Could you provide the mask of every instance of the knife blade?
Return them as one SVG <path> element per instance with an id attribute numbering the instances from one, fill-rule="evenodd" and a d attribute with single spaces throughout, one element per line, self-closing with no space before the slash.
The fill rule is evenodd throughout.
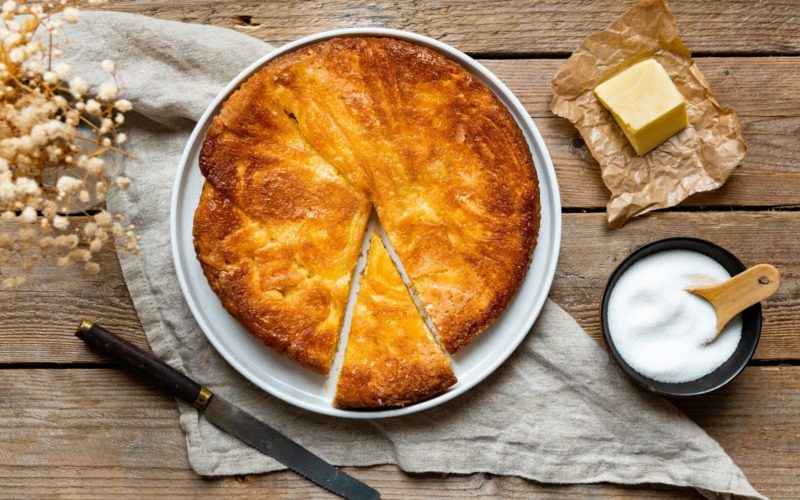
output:
<path id="1" fill-rule="evenodd" d="M 273 428 L 174 369 L 155 356 L 142 350 L 106 329 L 89 321 L 83 321 L 75 334 L 96 351 L 113 359 L 166 390 L 171 394 L 192 404 L 213 424 L 262 453 L 275 459 L 302 476 L 329 491 L 346 499 L 380 499 L 378 491 L 338 469 Z"/>
<path id="2" fill-rule="evenodd" d="M 266 424 L 215 394 L 211 399 L 203 414 L 214 424 L 264 454 L 277 460 L 304 477 L 324 488 L 345 498 L 372 499 L 380 498 L 377 491 L 339 470 Z"/>

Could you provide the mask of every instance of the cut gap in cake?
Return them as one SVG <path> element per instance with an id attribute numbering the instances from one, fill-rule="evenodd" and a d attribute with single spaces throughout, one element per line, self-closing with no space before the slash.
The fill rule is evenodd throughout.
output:
<path id="1" fill-rule="evenodd" d="M 419 314 L 438 345 L 442 352 L 452 360 L 452 355 L 447 351 L 435 326 L 423 303 L 415 289 L 407 273 L 404 268 L 401 260 L 395 251 L 393 246 L 386 232 L 377 218 L 377 215 L 373 209 L 375 229 L 390 257 L 394 266 L 399 274 Z M 453 365 L 454 370 L 458 376 L 457 366 Z"/>
<path id="2" fill-rule="evenodd" d="M 457 379 L 451 367 L 451 362 L 426 325 L 379 236 L 378 231 L 373 230 L 366 266 L 352 314 L 351 326 L 332 404 L 338 408 L 375 409 L 409 405 L 437 396 L 456 383 Z"/>
<path id="3" fill-rule="evenodd" d="M 352 273 L 349 292 L 340 328 L 337 347 L 324 389 L 326 395 L 329 400 L 333 400 L 337 383 L 341 369 L 345 351 L 348 341 L 356 301 L 363 277 L 370 248 L 371 236 L 377 223 L 377 217 L 373 209 L 368 219 L 361 243 L 361 252 Z"/>

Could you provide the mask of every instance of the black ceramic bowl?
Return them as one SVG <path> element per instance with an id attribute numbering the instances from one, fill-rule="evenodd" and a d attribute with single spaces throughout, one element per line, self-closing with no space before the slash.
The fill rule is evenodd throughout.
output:
<path id="1" fill-rule="evenodd" d="M 668 383 L 656 381 L 637 372 L 627 364 L 618 352 L 610 335 L 607 314 L 610 293 L 619 278 L 629 267 L 642 258 L 662 251 L 679 249 L 695 251 L 706 255 L 716 260 L 733 276 L 747 269 L 742 262 L 731 253 L 717 245 L 701 239 L 679 237 L 656 241 L 639 248 L 619 264 L 610 277 L 604 293 L 601 312 L 604 337 L 617 363 L 630 378 L 650 391 L 663 395 L 684 397 L 706 394 L 722 387 L 735 378 L 745 367 L 755 352 L 761 332 L 761 307 L 759 302 L 742 312 L 742 337 L 732 356 L 711 373 L 693 381 L 681 383 Z"/>

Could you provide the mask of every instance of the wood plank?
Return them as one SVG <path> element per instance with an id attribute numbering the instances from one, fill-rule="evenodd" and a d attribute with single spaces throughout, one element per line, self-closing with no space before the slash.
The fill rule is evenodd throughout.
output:
<path id="1" fill-rule="evenodd" d="M 101 362 L 101 358 L 86 347 L 74 335 L 77 327 L 83 319 L 97 321 L 140 347 L 147 347 L 147 342 L 132 304 L 114 249 L 108 249 L 100 253 L 95 259 L 101 266 L 101 273 L 95 276 L 86 273 L 79 265 L 64 269 L 44 261 L 37 264 L 26 277 L 26 283 L 16 290 L 0 290 L 0 323 L 4 326 L 0 332 L 0 363 L 50 363 Z M 11 272 L 8 266 L 0 266 L 0 275 Z"/>
<path id="2" fill-rule="evenodd" d="M 764 494 L 771 498 L 800 498 L 800 489 L 797 472 L 800 467 L 800 436 L 798 432 L 797 417 L 800 404 L 800 366 L 777 366 L 773 367 L 749 367 L 728 386 L 714 393 L 701 397 L 672 401 L 710 435 L 715 438 L 745 473 L 751 483 Z"/>
<path id="3" fill-rule="evenodd" d="M 752 58 L 723 57 L 702 59 L 697 62 L 714 89 L 720 102 L 734 108 L 740 117 L 749 149 L 741 165 L 720 190 L 695 196 L 684 202 L 682 206 L 800 206 L 800 151 L 796 146 L 800 130 L 800 88 L 793 76 L 800 73 L 800 57 Z M 551 98 L 550 81 L 562 60 L 523 59 L 519 60 L 480 60 L 500 77 L 521 100 L 535 120 L 543 135 L 557 171 L 564 206 L 571 208 L 605 207 L 609 194 L 602 182 L 597 162 L 593 159 L 576 130 L 568 121 L 554 116 L 548 109 Z"/>
<path id="4" fill-rule="evenodd" d="M 246 498 L 262 497 L 277 500 L 312 499 L 334 499 L 338 498 L 290 472 L 276 472 L 270 474 L 209 479 L 198 476 L 186 468 L 151 468 L 131 470 L 117 467 L 29 466 L 22 467 L 0 466 L 0 480 L 4 486 L 4 494 L 12 498 L 51 498 L 52 491 L 58 491 L 58 499 L 76 499 L 97 498 L 98 492 L 102 490 L 102 498 L 137 499 L 146 498 Z M 432 474 L 406 474 L 391 464 L 366 468 L 343 467 L 345 471 L 379 490 L 384 498 L 403 499 L 434 498 L 567 498 L 661 499 L 702 498 L 692 490 L 665 487 L 660 485 L 644 485 L 640 487 L 628 487 L 608 484 L 588 485 L 544 485 L 514 477 L 501 477 L 479 474 L 465 476 Z"/>
<path id="5" fill-rule="evenodd" d="M 711 84 L 721 104 L 732 107 L 740 117 L 749 150 L 741 165 L 722 188 L 714 192 L 697 195 L 684 202 L 682 206 L 800 206 L 800 151 L 795 147 L 800 130 L 800 88 L 793 76 L 800 73 L 800 57 L 755 58 L 717 57 L 701 59 L 697 62 Z M 600 177 L 598 164 L 591 156 L 576 130 L 567 120 L 556 117 L 548 110 L 551 98 L 550 81 L 562 60 L 521 59 L 517 60 L 484 60 L 480 61 L 504 81 L 520 99 L 534 119 L 544 137 L 558 174 L 563 206 L 573 208 L 605 207 L 609 195 Z"/>
<path id="6" fill-rule="evenodd" d="M 606 282 L 615 265 L 638 246 L 660 238 L 676 236 L 695 236 L 711 240 L 729 249 L 747 265 L 763 262 L 775 264 L 783 274 L 781 291 L 764 303 L 763 332 L 756 359 L 800 359 L 800 255 L 797 237 L 800 232 L 800 212 L 723 212 L 659 213 L 633 221 L 619 230 L 611 231 L 606 228 L 603 214 L 564 214 L 561 256 L 551 297 L 573 315 L 587 332 L 601 342 L 598 308 Z M 5 326 L 0 333 L 0 363 L 69 362 L 94 362 L 100 359 L 73 336 L 75 326 L 84 318 L 95 318 L 141 346 L 147 344 L 113 253 L 106 252 L 101 260 L 105 272 L 99 276 L 90 276 L 77 269 L 66 270 L 41 265 L 20 290 L 0 292 L 0 321 Z"/>
<path id="7" fill-rule="evenodd" d="M 709 81 L 720 103 L 732 107 L 740 118 L 748 148 L 747 156 L 722 188 L 716 191 L 697 195 L 685 201 L 682 206 L 713 205 L 752 206 L 800 206 L 800 153 L 795 146 L 800 129 L 800 88 L 792 76 L 800 72 L 800 58 L 711 58 L 698 60 L 698 65 Z M 562 60 L 481 60 L 484 64 L 508 85 L 524 104 L 542 133 L 556 168 L 564 207 L 605 207 L 609 195 L 599 175 L 599 165 L 592 157 L 576 130 L 567 120 L 555 117 L 548 109 L 552 97 L 550 82 Z"/>
<path id="8" fill-rule="evenodd" d="M 3 495 L 28 498 L 58 491 L 60 497 L 72 498 L 95 494 L 102 486 L 104 495 L 125 497 L 188 496 L 250 496 L 266 491 L 278 498 L 325 496 L 314 487 L 288 473 L 208 480 L 199 478 L 188 470 L 184 441 L 177 420 L 174 401 L 118 370 L 101 368 L 60 370 L 0 370 L 0 423 L 0 481 L 4 486 Z M 750 367 L 728 387 L 714 395 L 676 402 L 727 450 L 761 492 L 772 497 L 796 497 L 800 493 L 794 472 L 800 464 L 800 444 L 796 432 L 796 416 L 800 408 L 800 367 Z M 662 497 L 689 496 L 686 490 L 627 488 L 611 485 L 558 487 L 512 478 L 478 474 L 469 475 L 405 474 L 392 465 L 347 470 L 380 489 L 387 498 L 416 498 L 430 496 L 548 497 L 562 493 L 577 498 L 600 494 L 609 497 Z"/>
<path id="9" fill-rule="evenodd" d="M 696 59 L 697 65 L 708 80 L 720 104 L 732 107 L 740 117 L 777 118 L 791 116 L 800 116 L 800 88 L 794 75 L 800 72 L 800 61 L 795 57 L 709 57 Z M 550 82 L 564 59 L 527 59 L 478 59 L 481 63 L 502 79 L 520 99 L 534 118 L 555 116 L 550 112 L 551 91 Z"/>
<path id="10" fill-rule="evenodd" d="M 748 266 L 763 262 L 773 263 L 782 273 L 782 286 L 776 294 L 762 303 L 763 311 L 762 335 L 755 359 L 780 359 L 800 357 L 800 258 L 797 236 L 800 232 L 800 212 L 723 212 L 660 213 L 635 220 L 618 230 L 607 230 L 602 214 L 564 214 L 562 248 L 556 277 L 550 296 L 573 316 L 589 334 L 602 343 L 599 307 L 607 280 L 614 268 L 638 246 L 663 238 L 681 236 L 699 237 L 716 243 L 728 249 Z"/>
<path id="11" fill-rule="evenodd" d="M 172 20 L 215 25 L 235 29 L 279 46 L 306 35 L 332 29 L 350 27 L 382 27 L 403 29 L 434 37 L 467 52 L 479 54 L 563 54 L 573 51 L 586 36 L 604 29 L 637 0 L 598 0 L 591 2 L 551 0 L 532 2 L 521 0 L 474 2 L 467 0 L 420 2 L 317 0 L 308 2 L 243 0 L 234 3 L 209 0 L 117 0 L 108 8 Z M 681 35 L 691 50 L 706 53 L 797 53 L 800 49 L 796 4 L 789 0 L 752 1 L 746 0 L 722 0 L 710 5 L 690 0 L 673 0 L 668 3 L 676 15 Z"/>
<path id="12" fill-rule="evenodd" d="M 56 491 L 64 498 L 93 496 L 101 487 L 104 495 L 119 497 L 202 496 L 251 496 L 260 492 L 270 492 L 270 498 L 332 498 L 315 486 L 288 472 L 208 480 L 195 475 L 189 468 L 174 401 L 119 370 L 105 369 L 73 369 L 69 370 L 0 370 L 0 382 L 6 390 L 0 396 L 0 438 L 5 445 L 0 452 L 0 483 L 4 485 L 4 495 L 28 498 Z M 552 495 L 563 489 L 555 486 L 539 485 L 516 478 L 504 478 L 481 474 L 466 476 L 445 476 L 438 474 L 404 474 L 392 465 L 370 468 L 346 468 L 349 472 L 377 487 L 388 497 L 413 498 L 425 495 L 484 496 L 523 497 L 531 494 Z M 567 487 L 562 490 L 576 497 L 599 493 L 616 497 L 666 498 L 682 490 L 661 488 L 652 490 L 600 485 Z"/>
<path id="13" fill-rule="evenodd" d="M 800 207 L 800 154 L 794 146 L 800 127 L 800 117 L 758 118 L 742 116 L 741 121 L 748 148 L 747 154 L 740 165 L 734 170 L 726 183 L 716 191 L 698 194 L 687 199 L 679 206 L 772 207 Z M 569 208 L 584 208 L 605 207 L 610 196 L 600 176 L 599 166 L 572 125 L 565 119 L 544 117 L 534 120 L 543 136 L 556 170 L 562 198 L 562 206 Z"/>

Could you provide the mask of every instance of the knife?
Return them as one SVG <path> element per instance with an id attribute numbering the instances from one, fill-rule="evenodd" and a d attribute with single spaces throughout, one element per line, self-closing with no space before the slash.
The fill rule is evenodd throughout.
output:
<path id="1" fill-rule="evenodd" d="M 164 389 L 172 395 L 192 404 L 213 424 L 264 454 L 277 460 L 302 476 L 331 492 L 348 499 L 380 499 L 379 492 L 336 468 L 271 427 L 171 367 L 155 356 L 142 350 L 104 328 L 89 321 L 83 321 L 75 334 L 94 350 L 115 360 Z"/>

